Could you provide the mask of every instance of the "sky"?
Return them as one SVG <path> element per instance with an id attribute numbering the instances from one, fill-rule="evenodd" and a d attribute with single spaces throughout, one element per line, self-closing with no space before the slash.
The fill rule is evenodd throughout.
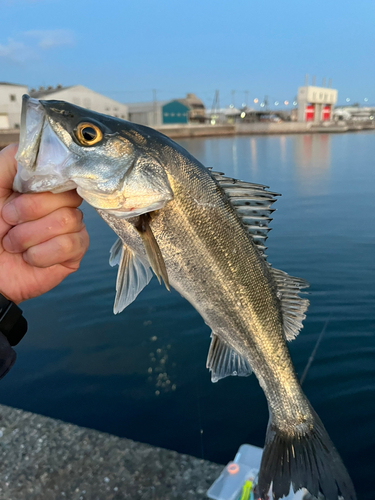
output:
<path id="1" fill-rule="evenodd" d="M 233 104 L 238 107 L 245 102 L 255 108 L 268 96 L 269 103 L 293 102 L 308 73 L 310 85 L 314 74 L 317 85 L 321 85 L 323 78 L 332 79 L 332 87 L 338 89 L 338 104 L 354 103 L 375 105 L 375 2 L 371 0 L 316 0 L 311 2 L 290 0 L 158 0 L 0 0 L 0 81 L 23 84 L 31 87 L 81 84 L 121 102 L 151 101 L 155 88 L 158 101 L 182 97 L 188 92 L 192 92 L 202 99 L 207 107 L 211 107 L 217 89 L 221 106 Z M 259 104 L 252 103 L 257 97 Z"/>

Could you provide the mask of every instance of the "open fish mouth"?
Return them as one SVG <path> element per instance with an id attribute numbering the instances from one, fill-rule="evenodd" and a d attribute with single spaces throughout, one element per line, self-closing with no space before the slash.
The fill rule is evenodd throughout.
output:
<path id="1" fill-rule="evenodd" d="M 19 192 L 51 191 L 55 193 L 66 191 L 77 187 L 76 183 L 67 177 L 68 167 L 74 163 L 79 157 L 73 153 L 63 144 L 54 131 L 41 101 L 24 95 L 22 104 L 21 123 L 19 147 L 16 155 L 17 165 L 17 173 L 14 180 L 13 189 Z"/>

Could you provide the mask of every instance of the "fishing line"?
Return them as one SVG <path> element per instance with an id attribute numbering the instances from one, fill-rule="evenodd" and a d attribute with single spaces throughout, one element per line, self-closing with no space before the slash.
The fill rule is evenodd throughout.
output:
<path id="1" fill-rule="evenodd" d="M 301 387 L 305 379 L 309 369 L 313 361 L 320 343 L 322 339 L 327 327 L 330 320 L 331 314 L 331 312 L 325 323 L 320 333 L 313 350 L 309 358 L 300 380 Z"/>

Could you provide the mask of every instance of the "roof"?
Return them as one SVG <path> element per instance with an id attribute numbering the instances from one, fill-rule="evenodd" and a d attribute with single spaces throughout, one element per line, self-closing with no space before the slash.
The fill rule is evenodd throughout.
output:
<path id="1" fill-rule="evenodd" d="M 168 103 L 177 101 L 185 106 L 190 109 L 194 109 L 199 108 L 204 109 L 205 107 L 202 101 L 192 93 L 188 93 L 185 98 L 179 98 L 170 100 Z"/>
<path id="2" fill-rule="evenodd" d="M 47 88 L 41 87 L 40 86 L 38 90 L 32 89 L 31 88 L 29 93 L 30 97 L 37 98 L 47 96 L 61 91 L 70 88 L 74 86 L 67 86 L 65 87 L 61 85 L 57 85 L 55 88 L 51 86 L 45 87 Z"/>
<path id="3" fill-rule="evenodd" d="M 19 84 L 12 83 L 8 82 L 0 82 L 0 85 L 14 86 L 23 87 L 27 87 L 27 85 Z"/>

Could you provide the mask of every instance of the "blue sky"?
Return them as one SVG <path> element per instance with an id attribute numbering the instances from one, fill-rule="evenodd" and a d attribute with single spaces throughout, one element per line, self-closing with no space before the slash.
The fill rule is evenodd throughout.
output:
<path id="1" fill-rule="evenodd" d="M 122 102 L 152 100 L 152 89 L 156 89 L 158 99 L 167 99 L 184 96 L 186 92 L 194 92 L 210 107 L 216 88 L 220 91 L 220 105 L 228 105 L 235 89 L 235 106 L 245 101 L 247 92 L 249 102 L 256 98 L 261 101 L 267 94 L 270 102 L 294 99 L 298 86 L 303 85 L 305 74 L 316 75 L 317 84 L 321 85 L 323 77 L 332 78 L 333 87 L 339 89 L 339 104 L 350 98 L 352 102 L 375 104 L 375 2 L 371 0 L 346 1 L 316 0 L 312 2 L 288 0 L 231 0 L 191 0 L 183 2 L 179 0 L 109 0 L 105 2 L 94 0 L 0 0 L 0 80 L 24 84 L 33 87 L 61 84 L 65 85 L 82 84 Z"/>

